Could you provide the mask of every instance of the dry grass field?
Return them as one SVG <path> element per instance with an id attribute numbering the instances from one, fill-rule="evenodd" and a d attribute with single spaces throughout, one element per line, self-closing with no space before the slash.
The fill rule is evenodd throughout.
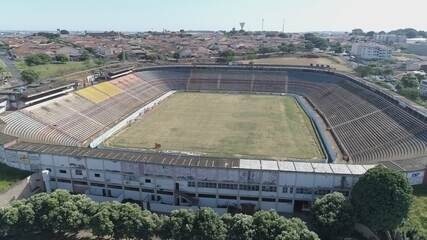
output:
<path id="1" fill-rule="evenodd" d="M 205 154 L 211 156 L 228 156 L 253 158 L 276 159 L 323 159 L 323 154 L 313 128 L 307 116 L 292 97 L 284 96 L 219 94 L 213 93 L 195 93 L 179 92 L 170 97 L 138 121 L 106 141 L 105 145 L 111 147 L 152 149 L 156 143 L 161 144 L 161 149 Z"/>
<path id="2" fill-rule="evenodd" d="M 252 61 L 253 63 L 257 64 L 280 65 L 292 65 L 307 66 L 311 64 L 318 64 L 329 65 L 334 68 L 335 68 L 339 71 L 350 72 L 354 71 L 341 59 L 337 57 L 331 56 L 320 56 L 317 58 L 312 58 L 301 56 L 288 56 L 284 57 L 277 57 L 265 58 L 250 60 L 246 60 L 242 63 L 248 63 Z"/>

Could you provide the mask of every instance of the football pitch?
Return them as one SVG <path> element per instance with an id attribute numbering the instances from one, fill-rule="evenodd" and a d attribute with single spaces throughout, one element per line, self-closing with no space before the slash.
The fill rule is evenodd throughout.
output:
<path id="1" fill-rule="evenodd" d="M 210 156 L 273 159 L 311 159 L 315 160 L 324 158 L 317 136 L 307 116 L 291 96 L 253 95 L 179 92 L 171 96 L 131 125 L 106 141 L 104 144 L 109 147 L 153 149 L 156 143 L 161 145 L 161 150 L 188 152 Z"/>

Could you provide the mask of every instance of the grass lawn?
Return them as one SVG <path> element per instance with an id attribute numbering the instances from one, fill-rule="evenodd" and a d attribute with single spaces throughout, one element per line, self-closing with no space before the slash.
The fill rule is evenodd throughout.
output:
<path id="1" fill-rule="evenodd" d="M 169 150 L 202 153 L 213 156 L 226 156 L 283 159 L 295 158 L 300 159 L 322 159 L 323 155 L 317 138 L 313 128 L 307 116 L 292 97 L 284 96 L 219 94 L 211 93 L 192 93 L 180 92 L 173 95 L 141 119 L 107 141 L 106 146 L 152 149 L 155 143 L 160 143 L 163 150 Z"/>
<path id="2" fill-rule="evenodd" d="M 16 64 L 17 68 L 21 71 L 25 70 L 26 69 L 31 69 L 35 71 L 40 74 L 40 79 L 44 79 L 54 77 L 60 76 L 71 73 L 85 70 L 91 68 L 93 68 L 97 66 L 93 61 L 81 62 L 68 62 L 65 64 L 49 64 L 32 66 L 28 66 L 22 61 L 18 61 Z"/>
<path id="3" fill-rule="evenodd" d="M 348 66 L 347 66 L 345 62 L 339 58 L 334 56 L 321 56 L 317 58 L 311 58 L 300 56 L 290 56 L 288 57 L 275 57 L 258 59 L 243 61 L 244 63 L 252 62 L 256 64 L 260 64 L 283 65 L 298 65 L 307 66 L 311 64 L 318 64 L 329 65 L 334 68 L 340 71 L 353 72 L 353 70 Z"/>
<path id="4" fill-rule="evenodd" d="M 418 186 L 414 186 L 414 201 L 410 209 L 409 216 L 409 225 L 417 227 L 424 237 L 427 238 L 427 186 L 425 185 L 416 185 Z"/>
<path id="5" fill-rule="evenodd" d="M 0 164 L 0 192 L 6 191 L 7 190 L 15 183 L 23 179 L 31 174 L 31 173 L 24 171 L 18 170 L 7 166 L 3 164 Z"/>

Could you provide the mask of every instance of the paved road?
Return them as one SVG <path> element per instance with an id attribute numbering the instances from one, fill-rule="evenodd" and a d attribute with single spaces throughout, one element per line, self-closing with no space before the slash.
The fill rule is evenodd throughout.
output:
<path id="1" fill-rule="evenodd" d="M 6 66 L 8 71 L 11 73 L 12 77 L 13 78 L 9 80 L 9 85 L 11 86 L 22 85 L 23 83 L 20 79 L 20 71 L 16 68 L 15 63 L 14 61 L 10 60 L 7 51 L 4 49 L 0 49 L 0 59 L 4 62 Z"/>

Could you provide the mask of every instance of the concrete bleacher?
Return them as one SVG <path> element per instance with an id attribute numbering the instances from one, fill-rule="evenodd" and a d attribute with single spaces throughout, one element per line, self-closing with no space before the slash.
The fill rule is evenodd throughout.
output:
<path id="1" fill-rule="evenodd" d="M 3 132 L 29 140 L 66 145 L 85 145 L 92 138 L 132 112 L 171 90 L 210 91 L 220 91 L 290 93 L 306 97 L 318 112 L 322 116 L 345 155 L 354 163 L 369 163 L 390 160 L 407 159 L 427 155 L 427 123 L 411 114 L 407 111 L 384 97 L 337 75 L 299 70 L 276 71 L 262 70 L 252 70 L 193 68 L 168 68 L 156 70 L 152 69 L 138 72 L 80 90 L 62 97 L 15 112 L 0 115 L 0 119 L 6 122 Z"/>
<path id="2" fill-rule="evenodd" d="M 151 83 L 143 80 L 135 75 L 127 75 L 113 80 L 109 82 L 105 82 L 89 87 L 80 90 L 62 97 L 57 98 L 2 116 L 1 119 L 5 121 L 6 125 L 4 131 L 12 135 L 17 136 L 28 141 L 35 141 L 45 143 L 80 146 L 84 146 L 100 132 L 104 131 L 113 124 L 167 91 L 169 89 L 152 78 Z"/>
<path id="3" fill-rule="evenodd" d="M 108 99 L 110 96 L 98 90 L 94 87 L 88 87 L 77 91 L 76 94 L 80 95 L 81 96 L 94 103 L 99 103 Z"/>
<path id="4" fill-rule="evenodd" d="M 121 89 L 112 84 L 108 82 L 104 82 L 93 86 L 94 88 L 103 93 L 111 97 L 115 96 L 123 92 Z"/>

